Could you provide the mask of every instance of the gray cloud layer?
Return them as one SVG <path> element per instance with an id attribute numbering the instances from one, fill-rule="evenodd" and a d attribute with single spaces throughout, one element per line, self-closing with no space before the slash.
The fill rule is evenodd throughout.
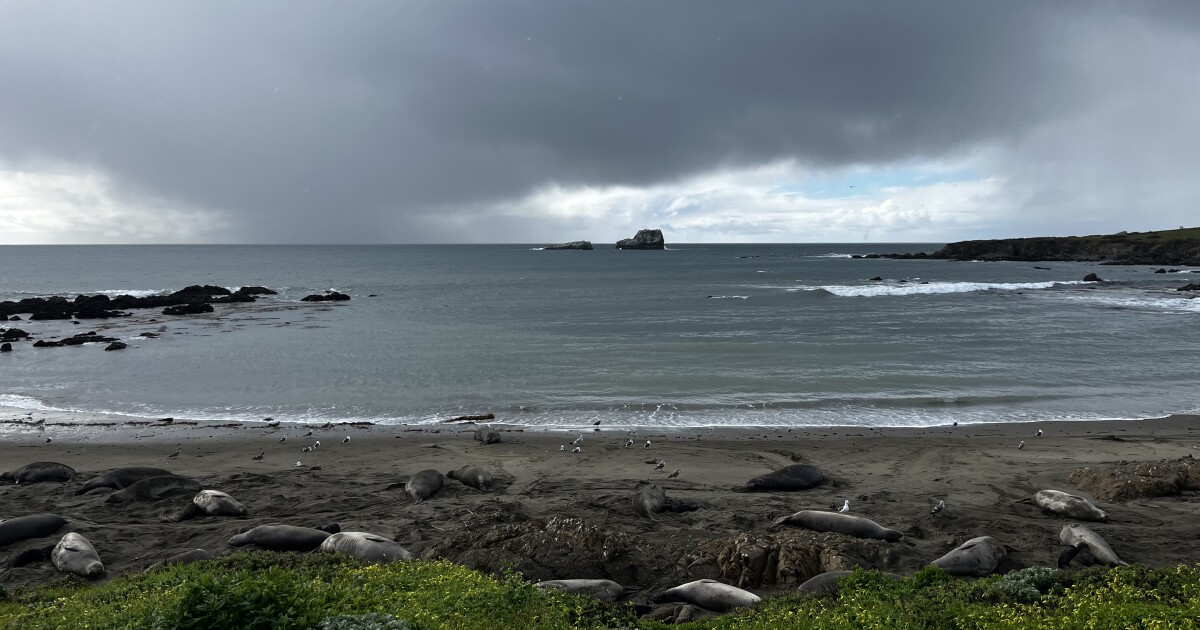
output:
<path id="1" fill-rule="evenodd" d="M 231 213 L 240 226 L 231 241 L 421 241 L 460 238 L 419 218 L 518 198 L 543 185 L 647 185 L 721 168 L 747 167 L 787 158 L 816 170 L 943 159 L 999 146 L 989 166 L 1021 192 L 1011 203 L 1038 215 L 1075 208 L 1114 217 L 1131 209 L 1112 200 L 1113 180 L 1136 176 L 1154 186 L 1127 196 L 1167 208 L 1198 200 L 1188 180 L 1196 165 L 1198 91 L 1194 66 L 1200 11 L 1196 3 L 944 2 L 358 2 L 342 6 L 309 2 L 210 3 L 5 3 L 0 10 L 6 33 L 0 42 L 0 163 L 31 170 L 66 163 L 108 172 L 128 200 L 150 195 Z M 466 234 L 467 240 L 521 240 L 518 221 L 497 234 Z"/>

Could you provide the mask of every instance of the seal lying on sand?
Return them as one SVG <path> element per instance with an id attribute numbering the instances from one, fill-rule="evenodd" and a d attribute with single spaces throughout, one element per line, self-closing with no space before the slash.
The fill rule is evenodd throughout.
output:
<path id="1" fill-rule="evenodd" d="M 825 478 L 821 470 L 815 466 L 796 464 L 750 479 L 744 486 L 744 491 L 785 491 L 806 490 L 820 485 Z"/>
<path id="2" fill-rule="evenodd" d="M 443 484 L 444 477 L 439 471 L 428 469 L 419 472 L 412 476 L 405 484 L 405 491 L 410 497 L 413 503 L 419 503 L 432 496 L 440 490 Z"/>
<path id="3" fill-rule="evenodd" d="M 190 478 L 172 475 L 143 478 L 122 490 L 112 493 L 106 500 L 107 503 L 122 503 L 134 500 L 156 500 L 174 494 L 194 493 L 199 492 L 202 488 L 198 481 Z"/>
<path id="4" fill-rule="evenodd" d="M 80 495 L 96 488 L 111 488 L 119 490 L 124 489 L 142 479 L 158 476 L 169 476 L 174 473 L 160 468 L 142 467 L 128 467 L 115 469 L 87 481 L 75 494 Z"/>
<path id="5" fill-rule="evenodd" d="M 493 481 L 491 474 L 487 471 L 477 466 L 471 465 L 465 465 L 456 470 L 446 473 L 446 477 L 457 480 L 466 485 L 475 488 L 484 492 L 489 492 Z"/>
<path id="6" fill-rule="evenodd" d="M 93 545 L 80 534 L 72 532 L 65 535 L 53 549 L 51 559 L 56 569 L 62 572 L 72 573 L 85 577 L 95 577 L 103 574 L 105 569 Z"/>
<path id="7" fill-rule="evenodd" d="M 820 532 L 834 532 L 854 536 L 860 538 L 877 539 L 893 542 L 899 541 L 904 535 L 899 531 L 883 527 L 870 519 L 838 513 L 808 510 L 804 510 L 775 520 L 773 525 L 777 526 L 785 524 L 797 526 Z"/>
<path id="8" fill-rule="evenodd" d="M 632 500 L 632 507 L 634 512 L 644 517 L 654 519 L 653 515 L 662 510 L 666 502 L 666 495 L 664 489 L 652 484 L 641 488 L 636 492 Z"/>
<path id="9" fill-rule="evenodd" d="M 47 536 L 55 532 L 70 521 L 61 516 L 49 513 L 41 513 L 8 519 L 0 523 L 0 547 L 25 540 Z"/>
<path id="10" fill-rule="evenodd" d="M 478 441 L 485 445 L 488 444 L 497 443 L 501 441 L 501 434 L 497 431 L 489 427 L 480 427 L 475 430 L 474 435 L 474 440 Z"/>
<path id="11" fill-rule="evenodd" d="M 76 476 L 76 471 L 69 466 L 55 462 L 33 462 L 11 472 L 0 474 L 0 480 L 11 480 L 16 484 L 46 482 L 46 481 L 65 482 L 73 480 Z"/>
<path id="12" fill-rule="evenodd" d="M 370 562 L 376 562 L 381 563 L 411 558 L 411 553 L 394 541 L 380 535 L 364 532 L 340 532 L 329 536 L 319 545 L 319 551 L 326 553 L 343 553 Z"/>
<path id="13" fill-rule="evenodd" d="M 702 579 L 668 589 L 655 598 L 655 602 L 680 601 L 687 602 L 706 609 L 718 612 L 726 612 L 739 607 L 752 607 L 761 601 L 760 597 L 748 591 L 710 579 Z"/>
<path id="14" fill-rule="evenodd" d="M 1064 544 L 1077 548 L 1082 544 L 1086 545 L 1097 562 L 1112 566 L 1128 566 L 1127 562 L 1121 560 L 1102 537 L 1092 530 L 1080 524 L 1072 523 L 1064 526 L 1060 533 L 1060 541 Z M 1068 564 L 1071 558 L 1067 558 Z"/>
<path id="15" fill-rule="evenodd" d="M 1038 491 L 1033 498 L 1035 504 L 1047 510 L 1073 519 L 1095 521 L 1106 521 L 1108 517 L 1106 513 L 1098 508 L 1087 499 L 1056 490 L 1046 490 Z"/>
<path id="16" fill-rule="evenodd" d="M 278 524 L 270 524 L 255 527 L 243 533 L 233 536 L 228 542 L 229 546 L 240 547 L 246 545 L 253 545 L 265 549 L 277 551 L 295 551 L 306 552 L 316 550 L 331 534 L 319 529 Z"/>
<path id="17" fill-rule="evenodd" d="M 180 521 L 186 520 L 199 515 L 220 516 L 245 516 L 247 511 L 244 505 L 228 494 L 217 490 L 201 490 L 175 520 Z"/>
<path id="18" fill-rule="evenodd" d="M 931 563 L 952 576 L 970 576 L 981 577 L 990 574 L 1007 555 L 1007 550 L 1000 542 L 988 535 L 971 539 Z"/>
<path id="19" fill-rule="evenodd" d="M 567 579 L 537 582 L 534 587 L 543 588 L 553 588 L 573 594 L 586 595 L 610 604 L 614 603 L 624 595 L 626 591 L 625 587 L 613 581 L 605 579 Z"/>
<path id="20" fill-rule="evenodd" d="M 851 575 L 854 571 L 829 571 L 817 575 L 811 578 L 799 585 L 798 591 L 803 592 L 822 595 L 836 595 L 838 592 L 838 580 Z M 892 573 L 883 573 L 883 575 L 891 579 L 900 579 L 903 577 Z"/>

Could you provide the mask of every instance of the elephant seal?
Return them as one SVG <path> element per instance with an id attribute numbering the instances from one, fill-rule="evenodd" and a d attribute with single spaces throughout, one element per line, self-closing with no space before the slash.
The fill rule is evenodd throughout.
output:
<path id="1" fill-rule="evenodd" d="M 178 564 L 189 564 L 194 562 L 212 559 L 213 555 L 203 548 L 198 548 L 173 555 L 165 559 L 159 561 L 150 566 L 148 570 L 153 570 Z"/>
<path id="2" fill-rule="evenodd" d="M 655 602 L 682 601 L 710 610 L 718 612 L 727 612 L 739 607 L 752 607 L 761 601 L 760 597 L 748 591 L 710 579 L 701 579 L 666 590 L 655 598 Z"/>
<path id="3" fill-rule="evenodd" d="M 1072 523 L 1064 526 L 1060 533 L 1060 541 L 1064 544 L 1077 548 L 1081 544 L 1087 545 L 1094 559 L 1099 562 L 1111 566 L 1127 566 L 1128 563 L 1120 559 L 1102 537 L 1092 530 L 1078 523 Z"/>
<path id="4" fill-rule="evenodd" d="M 0 522 L 0 547 L 25 540 L 47 536 L 54 533 L 70 521 L 61 516 L 49 513 L 36 514 L 18 517 Z"/>
<path id="5" fill-rule="evenodd" d="M 489 427 L 480 427 L 475 430 L 474 435 L 474 440 L 480 442 L 484 445 L 489 444 L 501 442 L 501 434 L 497 431 Z"/>
<path id="6" fill-rule="evenodd" d="M 625 594 L 626 590 L 623 586 L 613 581 L 605 579 L 565 579 L 544 581 L 536 583 L 534 587 L 543 588 L 552 588 L 573 594 L 589 596 L 612 605 Z"/>
<path id="7" fill-rule="evenodd" d="M 820 485 L 825 478 L 821 470 L 815 466 L 796 464 L 750 479 L 744 486 L 744 491 L 785 491 L 806 490 Z"/>
<path id="8" fill-rule="evenodd" d="M 664 489 L 652 484 L 641 488 L 636 492 L 632 500 L 632 507 L 634 512 L 642 516 L 653 520 L 653 515 L 662 510 L 666 502 L 666 495 Z"/>
<path id="9" fill-rule="evenodd" d="M 135 500 L 156 500 L 174 494 L 199 492 L 202 488 L 198 481 L 190 478 L 173 475 L 148 477 L 136 482 L 124 489 L 113 493 L 106 499 L 106 503 L 122 503 Z"/>
<path id="10" fill-rule="evenodd" d="M 1074 519 L 1093 521 L 1107 521 L 1108 517 L 1106 513 L 1098 508 L 1087 499 L 1056 490 L 1046 490 L 1038 491 L 1033 497 L 1034 503 L 1046 510 Z"/>
<path id="11" fill-rule="evenodd" d="M 230 495 L 221 491 L 211 490 L 201 490 L 175 520 L 180 521 L 186 520 L 199 515 L 220 516 L 245 516 L 247 512 L 245 506 Z"/>
<path id="12" fill-rule="evenodd" d="M 405 491 L 410 497 L 413 503 L 419 503 L 437 493 L 442 488 L 444 477 L 439 471 L 428 469 L 419 472 L 412 476 L 406 483 L 404 487 Z"/>
<path id="13" fill-rule="evenodd" d="M 446 477 L 457 480 L 466 485 L 475 488 L 484 492 L 489 492 L 493 481 L 491 474 L 487 471 L 477 466 L 471 465 L 465 465 L 456 470 L 450 471 L 446 473 Z"/>
<path id="14" fill-rule="evenodd" d="M 413 555 L 394 541 L 383 536 L 365 532 L 339 532 L 329 536 L 320 545 L 318 551 L 326 553 L 343 553 L 370 562 L 382 563 L 407 559 Z"/>
<path id="15" fill-rule="evenodd" d="M 56 569 L 62 572 L 72 573 L 89 578 L 104 574 L 105 569 L 94 547 L 88 540 L 78 533 L 71 532 L 65 535 L 54 548 L 51 555 L 51 559 Z"/>
<path id="16" fill-rule="evenodd" d="M 854 571 L 828 571 L 817 575 L 809 579 L 798 586 L 798 591 L 808 593 L 819 595 L 836 595 L 838 592 L 838 581 L 842 578 L 852 575 Z M 891 573 L 882 573 L 882 575 L 891 579 L 901 579 L 902 576 Z"/>
<path id="17" fill-rule="evenodd" d="M 128 467 L 115 469 L 91 479 L 84 484 L 75 494 L 80 495 L 97 488 L 110 488 L 121 490 L 142 479 L 158 476 L 168 476 L 174 474 L 166 470 L 158 468 L 142 467 Z"/>
<path id="18" fill-rule="evenodd" d="M 990 574 L 1007 555 L 1007 550 L 1000 542 L 988 535 L 971 539 L 931 563 L 950 575 L 957 576 L 969 576 L 982 577 Z"/>
<path id="19" fill-rule="evenodd" d="M 254 545 L 260 548 L 277 551 L 295 551 L 306 552 L 316 550 L 331 534 L 325 531 L 312 528 L 278 524 L 270 524 L 255 527 L 243 533 L 234 536 L 227 541 L 230 546 L 239 547 L 246 545 Z"/>
<path id="20" fill-rule="evenodd" d="M 867 518 L 838 513 L 810 510 L 804 510 L 775 520 L 773 525 L 793 525 L 820 532 L 832 532 L 844 534 L 860 538 L 877 539 L 893 542 L 899 541 L 904 536 L 900 531 L 886 528 Z"/>
<path id="21" fill-rule="evenodd" d="M 13 480 L 14 484 L 46 482 L 47 481 L 64 482 L 73 480 L 77 474 L 75 470 L 69 466 L 55 462 L 33 462 L 11 472 L 0 474 L 0 480 Z"/>

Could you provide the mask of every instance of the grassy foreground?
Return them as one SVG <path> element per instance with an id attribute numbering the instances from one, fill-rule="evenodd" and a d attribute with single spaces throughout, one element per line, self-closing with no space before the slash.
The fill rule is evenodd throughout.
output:
<path id="1" fill-rule="evenodd" d="M 173 567 L 92 586 L 77 580 L 17 593 L 0 593 L 0 629 L 192 629 L 223 628 L 293 630 L 532 628 L 665 628 L 656 622 L 638 623 L 631 610 L 553 591 L 541 591 L 514 574 L 498 579 L 443 561 L 416 561 L 370 566 L 343 557 L 242 552 L 216 560 Z M 1200 567 L 1147 568 L 1134 566 L 1107 570 L 1096 569 L 1067 573 L 1041 567 L 974 581 L 953 579 L 934 567 L 902 580 L 892 580 L 875 571 L 857 572 L 842 582 L 840 597 L 823 599 L 799 595 L 767 598 L 757 609 L 675 627 L 686 628 L 1200 628 Z"/>

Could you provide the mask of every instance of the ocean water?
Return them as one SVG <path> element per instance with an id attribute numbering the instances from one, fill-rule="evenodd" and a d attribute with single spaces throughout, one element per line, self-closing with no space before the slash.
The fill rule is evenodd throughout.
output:
<path id="1" fill-rule="evenodd" d="M 46 339 L 92 330 L 129 340 L 129 350 L 105 353 L 100 346 L 35 349 L 25 342 L 0 357 L 0 404 L 20 407 L 222 420 L 350 421 L 422 424 L 461 414 L 493 412 L 499 422 L 546 427 L 584 426 L 600 419 L 608 426 L 921 426 L 1062 419 L 1139 418 L 1200 411 L 1200 302 L 1172 289 L 1200 278 L 1190 273 L 1154 274 L 1152 268 L 1066 263 L 1002 263 L 850 259 L 852 253 L 934 250 L 936 245 L 869 244 L 673 245 L 668 251 L 542 251 L 531 245 L 445 246 L 0 246 L 0 299 L 85 293 L 150 295 L 194 284 L 265 285 L 282 293 L 250 305 L 219 305 L 213 315 L 173 319 L 148 310 L 108 321 L 11 323 Z M 351 302 L 315 305 L 297 300 L 328 288 L 352 294 Z M 1091 271 L 1110 282 L 1080 282 Z M 155 340 L 136 337 L 144 331 L 161 333 Z"/>

